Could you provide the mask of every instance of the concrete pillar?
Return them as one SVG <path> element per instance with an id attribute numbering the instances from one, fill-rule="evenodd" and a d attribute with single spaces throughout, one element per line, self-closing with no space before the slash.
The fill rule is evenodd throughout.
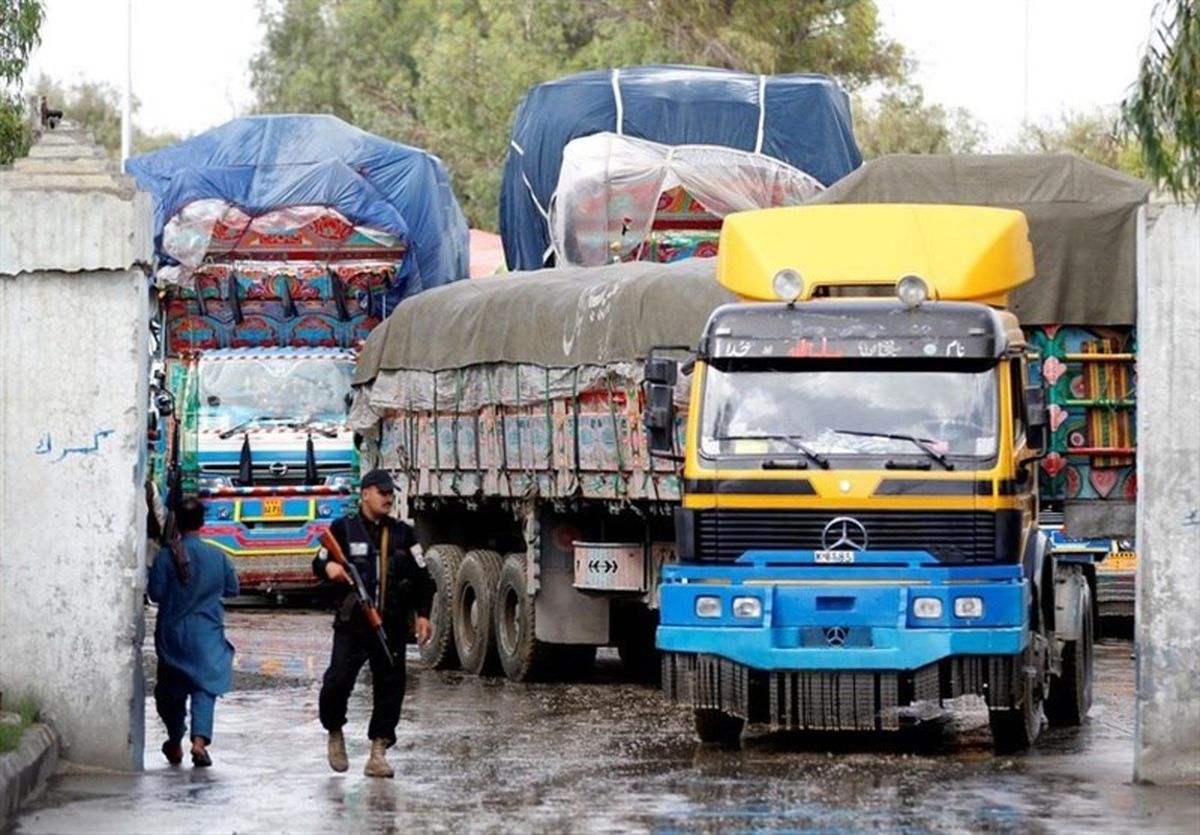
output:
<path id="1" fill-rule="evenodd" d="M 1137 698 L 1134 777 L 1138 781 L 1158 783 L 1200 783 L 1200 214 L 1195 207 L 1153 204 L 1146 209 L 1145 222 L 1139 234 L 1138 361 L 1138 561 L 1136 614 Z"/>
<path id="2" fill-rule="evenodd" d="M 148 389 L 147 267 L 152 257 L 152 202 L 127 176 L 118 175 L 85 135 L 63 128 L 46 133 L 12 170 L 0 172 L 0 686 L 6 702 L 30 693 L 62 735 L 63 755 L 74 762 L 123 770 L 142 768 L 144 695 L 140 647 L 143 627 L 145 505 L 143 495 Z"/>

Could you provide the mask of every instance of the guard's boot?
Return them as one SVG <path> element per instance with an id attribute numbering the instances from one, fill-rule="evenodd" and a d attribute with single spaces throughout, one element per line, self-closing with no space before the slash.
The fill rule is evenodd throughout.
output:
<path id="1" fill-rule="evenodd" d="M 328 761 L 331 769 L 337 772 L 347 772 L 349 764 L 345 746 L 344 734 L 341 729 L 329 731 L 327 746 Z"/>
<path id="2" fill-rule="evenodd" d="M 370 755 L 364 769 L 364 774 L 369 777 L 377 777 L 390 778 L 394 777 L 394 770 L 388 763 L 385 756 L 388 745 L 387 741 L 383 739 L 372 739 Z"/>

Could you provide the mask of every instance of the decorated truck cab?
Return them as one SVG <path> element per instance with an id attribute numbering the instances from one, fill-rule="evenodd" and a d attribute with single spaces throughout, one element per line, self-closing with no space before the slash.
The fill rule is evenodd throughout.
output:
<path id="1" fill-rule="evenodd" d="M 316 585 L 310 566 L 321 532 L 353 502 L 359 469 L 355 438 L 347 423 L 355 358 L 364 339 L 406 296 L 468 276 L 466 225 L 441 161 L 425 152 L 372 136 L 327 116 L 264 116 L 239 119 L 171 147 L 129 160 L 130 171 L 155 198 L 157 262 L 154 274 L 161 396 L 168 423 L 150 454 L 169 504 L 189 495 L 204 498 L 207 516 L 200 536 L 232 557 L 244 591 L 278 595 Z"/>

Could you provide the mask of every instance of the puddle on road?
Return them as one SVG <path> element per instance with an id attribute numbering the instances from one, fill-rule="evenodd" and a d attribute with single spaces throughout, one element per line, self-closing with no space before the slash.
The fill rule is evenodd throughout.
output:
<path id="1" fill-rule="evenodd" d="M 64 775 L 18 820 L 17 833 L 86 833 L 195 830 L 248 832 L 549 831 L 557 832 L 762 830 L 840 832 L 1191 832 L 1200 818 L 1200 794 L 1132 785 L 1132 668 L 1128 644 L 1108 644 L 1099 647 L 1096 707 L 1084 728 L 1050 730 L 1035 750 L 1016 757 L 993 757 L 985 709 L 967 704 L 894 735 L 772 734 L 753 728 L 741 751 L 724 751 L 694 742 L 690 711 L 669 705 L 652 689 L 626 681 L 610 653 L 604 653 L 589 680 L 546 684 L 520 684 L 410 667 L 410 687 L 391 760 L 398 772 L 395 781 L 368 780 L 360 774 L 368 749 L 365 731 L 370 706 L 365 674 L 352 699 L 347 737 L 352 766 L 346 775 L 331 774 L 324 760 L 324 734 L 317 721 L 316 699 L 323 662 L 313 677 L 239 672 L 239 689 L 218 703 L 211 772 L 166 768 L 158 751 L 161 731 L 148 701 L 147 773 L 139 775 Z M 328 620 L 323 614 L 298 616 L 271 612 L 269 636 L 233 635 L 240 647 L 319 656 L 328 651 Z M 238 613 L 242 630 L 254 627 L 249 615 Z"/>

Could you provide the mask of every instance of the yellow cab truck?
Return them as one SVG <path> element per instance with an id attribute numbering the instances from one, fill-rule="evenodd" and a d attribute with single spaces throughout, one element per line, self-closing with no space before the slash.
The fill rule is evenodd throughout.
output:
<path id="1" fill-rule="evenodd" d="M 1008 307 L 1019 319 L 1027 340 L 1031 382 L 1043 381 L 1048 421 L 1046 452 L 1039 462 L 1039 521 L 1056 551 L 1091 553 L 1098 562 L 1094 592 L 1101 633 L 1123 634 L 1132 627 L 1136 569 L 1137 429 L 1137 352 L 1136 309 L 1140 214 L 1150 192 L 1144 182 L 1069 154 L 941 155 L 888 155 L 869 161 L 810 201 L 816 203 L 923 203 L 992 206 L 1021 210 L 1028 222 L 1037 278 L 1010 293 Z"/>
<path id="2" fill-rule="evenodd" d="M 1038 524 L 1038 460 L 1046 444 L 1046 411 L 1040 385 L 1030 382 L 1026 339 L 1015 316 L 1004 309 L 1009 292 L 1035 277 L 1026 217 L 1017 210 L 966 206 L 874 204 L 809 206 L 746 212 L 725 218 L 716 276 L 740 301 L 713 311 L 688 370 L 691 393 L 681 451 L 672 396 L 681 366 L 663 355 L 649 357 L 645 370 L 646 423 L 651 450 L 682 459 L 683 497 L 675 516 L 677 562 L 662 567 L 657 647 L 663 654 L 663 689 L 670 699 L 693 707 L 701 740 L 736 745 L 747 722 L 789 729 L 874 731 L 899 728 L 913 705 L 973 694 L 985 697 L 997 750 L 1018 750 L 1033 744 L 1043 723 L 1078 724 L 1091 706 L 1094 556 L 1054 553 Z"/>

